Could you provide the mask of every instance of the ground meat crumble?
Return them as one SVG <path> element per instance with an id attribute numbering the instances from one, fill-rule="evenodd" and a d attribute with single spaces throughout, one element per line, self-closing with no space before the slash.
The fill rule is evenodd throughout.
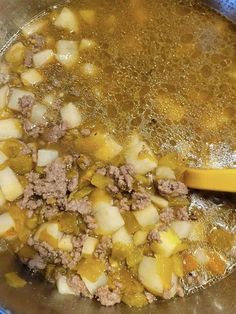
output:
<path id="1" fill-rule="evenodd" d="M 113 290 L 114 291 L 110 290 L 108 286 L 105 286 L 101 287 L 97 290 L 96 295 L 97 299 L 99 300 L 102 305 L 107 306 L 112 306 L 121 302 L 121 294 L 118 288 Z"/>
<path id="2" fill-rule="evenodd" d="M 159 192 L 164 195 L 168 195 L 176 197 L 177 196 L 187 195 L 188 194 L 188 190 L 184 183 L 183 183 L 179 181 L 163 179 L 161 179 L 156 181 L 156 185 Z"/>

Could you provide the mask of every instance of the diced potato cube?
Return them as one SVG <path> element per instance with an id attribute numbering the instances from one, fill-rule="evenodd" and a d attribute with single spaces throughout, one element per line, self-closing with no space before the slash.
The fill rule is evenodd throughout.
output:
<path id="1" fill-rule="evenodd" d="M 118 243 L 120 243 L 126 245 L 131 245 L 133 241 L 132 242 L 132 238 L 128 233 L 125 227 L 123 226 L 112 235 L 112 240 L 113 244 Z"/>
<path id="2" fill-rule="evenodd" d="M 45 65 L 54 61 L 54 54 L 53 50 L 49 49 L 48 49 L 41 51 L 33 55 L 33 61 L 35 68 L 39 68 L 45 66 Z"/>
<path id="3" fill-rule="evenodd" d="M 192 227 L 192 223 L 188 221 L 184 221 L 176 220 L 171 223 L 171 228 L 173 229 L 180 239 L 187 238 L 189 235 L 191 231 Z"/>
<path id="4" fill-rule="evenodd" d="M 78 57 L 78 44 L 76 41 L 60 40 L 56 43 L 57 54 L 56 55 L 56 59 L 62 64 L 67 67 L 70 67 L 77 61 Z"/>
<path id="5" fill-rule="evenodd" d="M 81 67 L 81 69 L 82 73 L 88 76 L 94 76 L 98 73 L 98 69 L 97 66 L 91 63 L 84 63 Z"/>
<path id="6" fill-rule="evenodd" d="M 98 239 L 89 236 L 85 241 L 83 247 L 82 251 L 82 255 L 85 256 L 91 255 L 93 254 L 98 243 Z"/>
<path id="7" fill-rule="evenodd" d="M 36 85 L 43 81 L 43 77 L 42 76 L 37 70 L 33 69 L 29 69 L 21 74 L 21 79 L 24 85 L 27 86 Z"/>
<path id="8" fill-rule="evenodd" d="M 1 190 L 0 191 L 0 207 L 3 206 L 6 202 L 5 196 L 3 194 Z"/>
<path id="9" fill-rule="evenodd" d="M 148 291 L 157 296 L 161 296 L 163 292 L 163 284 L 161 278 L 158 273 L 157 270 L 157 262 L 155 258 L 151 257 L 144 256 L 142 261 L 139 266 L 138 273 L 138 277 L 141 282 Z"/>
<path id="10" fill-rule="evenodd" d="M 145 208 L 141 210 L 135 211 L 134 213 L 135 217 L 140 225 L 140 226 L 145 227 L 149 225 L 153 225 L 156 224 L 159 219 L 159 216 L 156 208 L 151 204 Z"/>
<path id="11" fill-rule="evenodd" d="M 149 231 L 140 230 L 136 232 L 133 237 L 134 244 L 137 246 L 145 244 Z"/>
<path id="12" fill-rule="evenodd" d="M 171 168 L 163 166 L 161 166 L 157 168 L 156 173 L 156 177 L 159 179 L 176 179 L 175 173 L 174 172 Z"/>
<path id="13" fill-rule="evenodd" d="M 60 276 L 57 280 L 56 285 L 59 293 L 63 295 L 75 295 L 75 294 L 72 289 L 71 289 L 67 283 L 67 279 L 66 276 Z"/>
<path id="14" fill-rule="evenodd" d="M 150 195 L 151 200 L 153 204 L 154 204 L 159 208 L 161 209 L 166 208 L 169 206 L 169 202 L 165 199 L 162 197 L 154 195 Z"/>
<path id="15" fill-rule="evenodd" d="M 79 47 L 80 50 L 85 50 L 93 48 L 97 45 L 96 44 L 94 40 L 84 38 L 84 39 L 81 40 Z"/>
<path id="16" fill-rule="evenodd" d="M 1 150 L 0 153 L 0 165 L 3 164 L 7 159 L 8 161 L 8 158 Z"/>
<path id="17" fill-rule="evenodd" d="M 21 138 L 22 136 L 22 127 L 19 119 L 18 119 L 8 118 L 10 119 L 0 120 L 0 140 L 4 140 L 12 138 Z"/>
<path id="18" fill-rule="evenodd" d="M 118 208 L 109 204 L 105 203 L 100 203 L 96 205 L 96 209 L 94 210 L 94 214 L 96 222 L 98 226 L 98 232 L 101 234 L 109 234 L 113 233 L 124 225 L 125 223 L 120 213 Z"/>
<path id="19" fill-rule="evenodd" d="M 97 290 L 99 288 L 107 284 L 108 279 L 105 273 L 104 273 L 94 282 L 90 281 L 84 277 L 82 275 L 81 277 L 85 285 L 91 294 L 94 294 Z"/>
<path id="20" fill-rule="evenodd" d="M 3 168 L 5 169 L 0 170 L 0 187 L 5 198 L 9 201 L 13 201 L 23 194 L 23 188 L 14 172 L 9 167 Z"/>
<path id="21" fill-rule="evenodd" d="M 209 257 L 207 254 L 206 250 L 203 248 L 199 248 L 194 252 L 194 256 L 198 264 L 202 265 L 206 265 L 208 262 L 210 258 Z"/>
<path id="22" fill-rule="evenodd" d="M 171 256 L 174 252 L 176 248 L 180 243 L 181 245 L 181 241 L 175 232 L 169 228 L 165 231 L 162 231 L 158 234 L 160 234 L 160 238 L 161 242 L 156 243 L 157 252 L 156 253 L 163 255 L 167 257 Z"/>
<path id="23" fill-rule="evenodd" d="M 38 153 L 37 166 L 42 167 L 44 167 L 48 165 L 54 161 L 54 160 L 58 158 L 59 154 L 57 150 L 44 149 L 40 149 L 39 151 L 38 149 Z"/>
<path id="24" fill-rule="evenodd" d="M 137 174 L 145 174 L 153 170 L 157 167 L 157 161 L 154 155 L 151 150 L 147 145 L 145 142 L 141 141 L 138 135 L 133 135 L 130 140 L 127 147 L 125 154 L 126 159 L 127 163 L 133 165 L 134 169 Z"/>
<path id="25" fill-rule="evenodd" d="M 95 23 L 96 15 L 95 11 L 91 9 L 84 9 L 79 11 L 80 15 L 84 22 L 85 22 L 90 25 L 94 24 Z"/>
<path id="26" fill-rule="evenodd" d="M 10 96 L 9 100 L 8 107 L 13 110 L 20 111 L 21 109 L 19 103 L 19 99 L 23 97 L 24 96 L 29 96 L 34 97 L 34 94 L 25 90 L 16 88 L 12 88 L 10 92 Z"/>
<path id="27" fill-rule="evenodd" d="M 9 213 L 7 212 L 0 215 L 0 237 L 4 236 L 4 234 L 5 234 L 12 229 L 15 229 L 15 223 L 13 219 Z"/>
<path id="28" fill-rule="evenodd" d="M 73 11 L 65 7 L 62 10 L 54 22 L 54 25 L 57 27 L 63 28 L 68 30 L 71 32 L 78 32 L 79 30 L 79 24 L 77 16 L 75 15 Z"/>
<path id="29" fill-rule="evenodd" d="M 59 229 L 59 225 L 58 223 L 54 223 L 49 222 L 42 224 L 36 232 L 34 236 L 34 238 L 36 241 L 40 241 L 41 240 L 40 238 L 43 233 L 44 232 L 46 231 L 48 235 L 55 239 L 55 240 L 59 241 L 62 237 L 63 235 Z"/>
<path id="30" fill-rule="evenodd" d="M 14 65 L 19 65 L 23 63 L 25 52 L 25 47 L 22 42 L 17 42 L 19 43 L 16 43 L 8 49 L 6 54 L 5 57 L 6 61 Z"/>
<path id="31" fill-rule="evenodd" d="M 47 24 L 48 23 L 47 20 L 39 20 L 32 22 L 28 24 L 22 28 L 22 32 L 25 37 L 28 37 L 36 33 L 38 33 L 42 31 L 43 29 Z"/>
<path id="32" fill-rule="evenodd" d="M 69 235 L 63 235 L 61 239 L 58 242 L 58 249 L 63 251 L 70 252 L 73 250 L 73 245 L 71 240 L 71 236 Z"/>
<path id="33" fill-rule="evenodd" d="M 7 105 L 9 93 L 9 87 L 6 85 L 0 88 L 0 109 L 2 109 Z"/>
<path id="34" fill-rule="evenodd" d="M 117 156 L 122 151 L 123 147 L 116 142 L 109 134 L 104 134 L 104 144 L 96 151 L 94 155 L 95 157 L 96 158 L 101 160 L 107 162 L 111 160 Z"/>
<path id="35" fill-rule="evenodd" d="M 32 109 L 31 116 L 31 118 L 30 118 L 32 122 L 38 124 L 36 123 L 40 123 L 44 122 L 45 118 L 45 117 L 47 110 L 46 106 L 45 106 L 41 104 L 35 104 Z"/>
<path id="36" fill-rule="evenodd" d="M 67 103 L 69 104 L 64 105 L 62 109 L 61 110 L 61 116 L 64 123 L 66 124 L 67 128 L 72 129 L 77 127 L 81 125 L 82 119 L 79 109 L 72 103 Z"/>

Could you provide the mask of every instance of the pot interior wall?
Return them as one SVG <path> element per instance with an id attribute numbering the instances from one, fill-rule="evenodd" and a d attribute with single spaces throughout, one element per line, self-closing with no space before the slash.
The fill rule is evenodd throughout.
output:
<path id="1" fill-rule="evenodd" d="M 24 289 L 15 290 L 7 286 L 3 280 L 1 280 L 0 287 L 0 304 L 18 314 L 33 313 L 31 314 L 44 313 L 66 313 L 70 314 L 79 313 L 92 313 L 97 312 L 101 314 L 107 313 L 112 314 L 123 313 L 121 314 L 141 313 L 139 314 L 154 313 L 164 314 L 173 313 L 193 313 L 197 314 L 204 313 L 224 313 L 231 314 L 236 313 L 235 291 L 236 283 L 236 272 L 215 285 L 198 293 L 182 299 L 177 299 L 173 301 L 160 303 L 159 305 L 154 304 L 140 310 L 128 308 L 124 305 L 115 306 L 114 308 L 105 308 L 100 306 L 94 301 L 59 295 L 51 285 L 46 283 L 43 279 L 37 276 L 31 276 L 17 261 L 14 256 L 4 253 L 0 259 L 0 278 L 3 278 L 4 273 L 14 270 L 18 271 L 26 277 L 30 283 Z M 29 0 L 0 0 L 0 47 L 4 47 L 21 26 L 48 7 L 58 3 L 58 1 L 48 0 L 35 1 Z M 236 21 L 236 0 L 222 1 L 217 1 L 209 0 L 208 3 L 220 11 L 234 21 Z"/>

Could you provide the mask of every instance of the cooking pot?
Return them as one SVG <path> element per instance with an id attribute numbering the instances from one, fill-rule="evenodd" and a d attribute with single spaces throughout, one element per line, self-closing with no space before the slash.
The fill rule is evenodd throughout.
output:
<path id="1" fill-rule="evenodd" d="M 214 285 L 182 299 L 180 298 L 172 301 L 153 304 L 141 309 L 131 308 L 122 304 L 111 308 L 106 308 L 99 305 L 96 301 L 70 296 L 63 296 L 58 294 L 53 286 L 46 282 L 38 275 L 33 276 L 9 253 L 5 252 L 0 254 L 0 305 L 16 314 L 34 314 L 65 313 L 69 314 L 82 313 L 116 314 L 120 313 L 125 314 L 138 313 L 143 314 L 150 313 L 157 313 L 161 314 L 176 313 L 180 314 L 191 313 L 197 314 L 218 313 L 232 314 L 236 312 L 236 302 L 235 298 L 236 280 L 236 272 L 227 277 Z M 52 0 L 0 0 L 0 52 L 2 47 L 6 46 L 9 41 L 23 24 L 42 12 L 49 7 L 59 2 Z M 219 11 L 234 22 L 236 22 L 236 0 L 207 0 L 206 3 Z M 7 286 L 3 278 L 4 274 L 11 271 L 16 271 L 24 277 L 29 283 L 25 288 L 16 290 Z"/>

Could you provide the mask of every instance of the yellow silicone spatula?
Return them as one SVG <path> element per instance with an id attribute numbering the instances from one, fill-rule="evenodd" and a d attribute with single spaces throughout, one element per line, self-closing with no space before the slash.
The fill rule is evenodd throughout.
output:
<path id="1" fill-rule="evenodd" d="M 188 168 L 184 174 L 184 181 L 187 187 L 196 189 L 205 190 L 219 191 L 228 192 L 236 192 L 236 169 L 214 169 Z"/>

